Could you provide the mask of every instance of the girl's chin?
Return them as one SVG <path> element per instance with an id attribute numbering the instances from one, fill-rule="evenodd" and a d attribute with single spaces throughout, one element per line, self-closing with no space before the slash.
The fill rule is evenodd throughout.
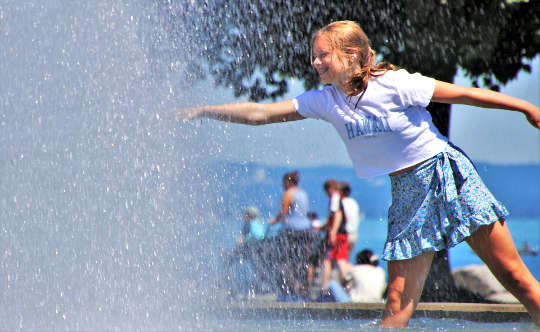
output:
<path id="1" fill-rule="evenodd" d="M 328 72 L 324 72 L 321 74 L 319 74 L 320 81 L 324 84 L 332 84 L 333 82 L 332 78 L 333 77 L 329 76 Z"/>
<path id="2" fill-rule="evenodd" d="M 326 78 L 324 74 L 320 75 L 319 74 L 320 81 L 324 84 L 330 84 L 329 80 Z"/>

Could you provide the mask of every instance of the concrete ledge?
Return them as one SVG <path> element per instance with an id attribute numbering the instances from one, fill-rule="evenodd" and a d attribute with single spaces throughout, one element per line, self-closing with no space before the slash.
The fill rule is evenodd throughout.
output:
<path id="1" fill-rule="evenodd" d="M 385 305 L 381 303 L 339 303 L 263 302 L 253 301 L 233 304 L 228 307 L 229 313 L 235 317 L 254 318 L 278 318 L 282 319 L 295 318 L 318 319 L 373 319 L 382 317 Z M 473 303 L 420 303 L 413 317 L 438 318 L 450 318 L 484 322 L 533 322 L 522 304 L 495 304 Z"/>

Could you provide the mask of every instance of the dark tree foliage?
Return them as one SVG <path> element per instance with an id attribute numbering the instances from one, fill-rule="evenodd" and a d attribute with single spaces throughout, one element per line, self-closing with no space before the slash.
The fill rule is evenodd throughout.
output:
<path id="1" fill-rule="evenodd" d="M 319 79 L 310 64 L 310 36 L 319 28 L 334 20 L 349 19 L 357 21 L 369 36 L 374 50 L 385 60 L 413 72 L 417 71 L 440 80 L 452 81 L 459 67 L 463 68 L 475 86 L 482 84 L 496 90 L 513 78 L 522 70 L 530 71 L 530 66 L 523 60 L 534 58 L 540 51 L 540 0 L 517 1 L 505 0 L 387 0 L 383 1 L 361 0 L 350 1 L 298 0 L 211 0 L 203 1 L 183 0 L 163 0 L 156 2 L 164 28 L 152 36 L 157 51 L 170 57 L 173 70 L 175 61 L 180 61 L 188 83 L 210 73 L 218 85 L 232 87 L 236 96 L 247 96 L 252 100 L 275 99 L 287 92 L 289 78 L 303 78 L 306 90 L 319 87 Z M 449 105 L 430 105 L 429 110 L 442 133 L 448 134 Z"/>
<path id="2" fill-rule="evenodd" d="M 220 85 L 233 85 L 237 96 L 248 95 L 253 100 L 279 97 L 287 91 L 287 81 L 291 77 L 304 79 L 306 89 L 316 88 L 319 84 L 318 77 L 310 65 L 310 36 L 319 28 L 334 20 L 349 19 L 357 21 L 369 36 L 374 49 L 385 60 L 412 71 L 418 71 L 442 80 L 452 81 L 458 67 L 463 68 L 477 86 L 479 81 L 497 90 L 493 78 L 504 84 L 515 77 L 520 70 L 531 71 L 524 59 L 533 59 L 540 51 L 540 1 L 468 0 L 405 0 L 379 1 L 359 0 L 355 1 L 251 0 L 208 0 L 206 1 L 164 1 L 161 5 L 162 19 L 168 22 L 167 36 L 159 36 L 158 42 L 164 38 L 173 43 L 172 57 L 181 55 L 183 63 L 189 63 L 188 70 L 191 76 L 196 78 L 206 71 L 210 72 Z"/>
<path id="3" fill-rule="evenodd" d="M 358 22 L 369 37 L 373 48 L 381 58 L 411 72 L 419 72 L 443 81 L 452 82 L 460 66 L 475 86 L 483 85 L 495 90 L 515 77 L 522 70 L 529 72 L 531 67 L 525 62 L 540 53 L 540 0 L 519 1 L 501 0 L 360 0 L 349 1 L 301 0 L 236 0 L 176 1 L 156 1 L 162 28 L 153 36 L 155 52 L 170 57 L 173 70 L 175 62 L 182 62 L 187 84 L 210 73 L 218 85 L 233 87 L 236 96 L 249 96 L 250 100 L 275 99 L 287 92 L 289 78 L 304 79 L 305 89 L 319 88 L 319 79 L 310 64 L 310 38 L 315 31 L 334 20 L 350 19 Z M 423 301 L 476 300 L 457 291 L 450 273 L 447 252 L 437 254 L 422 297 Z M 428 107 L 436 125 L 444 135 L 448 135 L 450 105 L 433 104 Z"/>

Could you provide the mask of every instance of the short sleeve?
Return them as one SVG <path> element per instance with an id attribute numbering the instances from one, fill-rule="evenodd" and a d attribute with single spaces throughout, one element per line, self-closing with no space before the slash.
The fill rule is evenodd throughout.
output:
<path id="1" fill-rule="evenodd" d="M 311 90 L 306 92 L 305 92 L 293 99 L 293 103 L 296 110 L 299 114 L 306 118 L 323 119 L 324 108 L 327 99 L 324 92 L 320 90 Z"/>
<path id="2" fill-rule="evenodd" d="M 424 76 L 418 73 L 411 74 L 404 70 L 398 70 L 395 74 L 397 89 L 401 100 L 404 106 L 415 106 L 426 107 L 430 102 L 434 92 L 435 86 L 435 80 L 432 78 Z"/>
<path id="3" fill-rule="evenodd" d="M 330 199 L 330 211 L 334 213 L 335 212 L 336 212 L 340 209 L 340 205 L 341 199 L 340 195 L 336 193 L 333 193 Z"/>

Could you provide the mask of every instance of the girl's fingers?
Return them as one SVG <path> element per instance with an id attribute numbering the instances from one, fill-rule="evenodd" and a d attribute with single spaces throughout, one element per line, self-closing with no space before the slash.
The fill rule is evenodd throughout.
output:
<path id="1" fill-rule="evenodd" d="M 530 112 L 532 113 L 527 114 L 527 119 L 532 126 L 538 129 L 540 129 L 540 108 L 537 108 L 535 112 Z"/>
<path id="2" fill-rule="evenodd" d="M 198 108 L 192 108 L 194 107 L 190 108 L 180 109 L 173 111 L 175 112 L 171 112 L 171 117 L 178 121 L 184 122 L 188 122 L 196 118 L 200 112 Z"/>

